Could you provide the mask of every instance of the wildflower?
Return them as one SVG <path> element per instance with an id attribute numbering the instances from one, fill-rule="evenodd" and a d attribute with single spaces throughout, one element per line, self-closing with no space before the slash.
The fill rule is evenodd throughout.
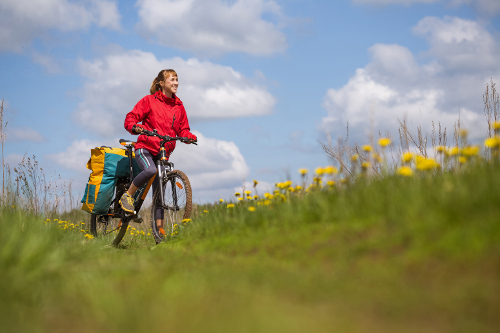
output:
<path id="1" fill-rule="evenodd" d="M 366 152 L 370 152 L 373 151 L 373 147 L 372 147 L 369 145 L 364 145 L 362 148 L 362 150 Z"/>
<path id="2" fill-rule="evenodd" d="M 240 197 L 236 199 L 239 201 L 242 201 L 243 199 L 244 198 Z"/>
<path id="3" fill-rule="evenodd" d="M 183 219 L 182 222 L 185 223 L 191 222 L 191 219 L 187 218 L 188 219 Z"/>
<path id="4" fill-rule="evenodd" d="M 355 154 L 351 156 L 351 161 L 355 162 L 358 161 L 359 157 L 359 155 L 357 154 Z"/>
<path id="5" fill-rule="evenodd" d="M 378 154 L 377 153 L 373 153 L 372 155 L 372 159 L 373 158 L 375 162 L 382 163 L 383 161 L 382 157 Z"/>
<path id="6" fill-rule="evenodd" d="M 336 167 L 332 166 L 328 166 L 324 169 L 326 174 L 336 174 L 338 173 L 338 169 Z"/>
<path id="7" fill-rule="evenodd" d="M 443 153 L 446 152 L 446 147 L 441 145 L 439 145 L 435 147 L 435 151 L 439 153 Z"/>
<path id="8" fill-rule="evenodd" d="M 231 203 L 227 205 L 227 208 L 234 208 L 235 206 L 235 205 Z"/>
<path id="9" fill-rule="evenodd" d="M 252 200 L 252 197 L 251 196 L 247 196 L 246 199 L 248 200 Z"/>
<path id="10" fill-rule="evenodd" d="M 241 194 L 238 192 L 237 191 L 234 195 L 237 197 L 239 197 Z"/>
<path id="11" fill-rule="evenodd" d="M 458 134 L 459 134 L 460 137 L 465 137 L 463 138 L 467 137 L 468 133 L 469 132 L 465 129 L 460 129 Z"/>
<path id="12" fill-rule="evenodd" d="M 253 186 L 256 187 L 259 182 L 257 180 L 253 180 Z"/>
<path id="13" fill-rule="evenodd" d="M 420 170 L 430 170 L 435 168 L 439 165 L 432 159 L 430 158 L 420 157 L 422 158 L 418 158 L 416 162 L 416 168 Z"/>
<path id="14" fill-rule="evenodd" d="M 317 169 L 316 167 L 315 173 L 319 176 L 323 175 L 325 172 L 325 171 L 322 167 L 318 167 Z"/>
<path id="15" fill-rule="evenodd" d="M 289 187 L 292 185 L 292 181 L 289 180 L 284 183 L 284 188 Z"/>
<path id="16" fill-rule="evenodd" d="M 464 164 L 467 162 L 467 158 L 463 156 L 460 156 L 459 159 L 459 163 Z"/>
<path id="17" fill-rule="evenodd" d="M 281 189 L 284 187 L 284 183 L 282 182 L 278 183 L 277 182 L 276 186 Z"/>
<path id="18" fill-rule="evenodd" d="M 500 137 L 496 136 L 489 138 L 484 141 L 484 145 L 489 148 L 498 148 L 500 145 Z"/>
<path id="19" fill-rule="evenodd" d="M 251 207 L 248 207 L 248 210 L 251 212 L 253 212 L 257 209 L 253 206 L 249 206 Z"/>
<path id="20" fill-rule="evenodd" d="M 495 130 L 495 132 L 498 130 L 500 130 L 500 121 L 496 121 L 492 123 L 491 124 L 491 128 Z"/>
<path id="21" fill-rule="evenodd" d="M 315 183 L 320 184 L 321 184 L 322 180 L 321 177 L 314 177 L 313 180 Z"/>
<path id="22" fill-rule="evenodd" d="M 391 140 L 388 138 L 380 138 L 378 141 L 378 145 L 384 148 L 385 147 L 391 144 Z"/>
<path id="23" fill-rule="evenodd" d="M 259 196 L 258 195 L 254 195 L 253 198 L 254 200 L 258 200 L 259 198 Z"/>
<path id="24" fill-rule="evenodd" d="M 222 199 L 219 199 L 219 202 L 222 203 L 224 202 L 224 199 L 220 198 Z"/>
<path id="25" fill-rule="evenodd" d="M 86 233 L 88 234 L 85 234 L 85 238 L 89 239 L 89 240 L 94 238 L 94 236 L 90 234 Z"/>
<path id="26" fill-rule="evenodd" d="M 454 146 L 456 147 L 453 147 L 448 150 L 447 150 L 446 154 L 450 156 L 454 156 L 458 154 L 460 150 L 458 146 Z"/>
<path id="27" fill-rule="evenodd" d="M 267 205 L 271 204 L 271 201 L 270 200 L 266 200 L 262 203 L 267 206 Z"/>
<path id="28" fill-rule="evenodd" d="M 479 146 L 466 146 L 462 151 L 463 155 L 468 156 L 473 156 L 478 155 L 479 151 Z"/>
<path id="29" fill-rule="evenodd" d="M 251 194 L 251 192 L 252 191 L 248 190 L 244 192 L 247 196 Z"/>
<path id="30" fill-rule="evenodd" d="M 362 167 L 363 169 L 367 169 L 371 167 L 371 163 L 367 161 L 366 161 L 362 163 Z"/>
<path id="31" fill-rule="evenodd" d="M 301 191 L 303 189 L 302 186 L 298 185 L 295 187 L 296 191 Z"/>
<path id="32" fill-rule="evenodd" d="M 329 180 L 328 182 L 327 180 L 327 185 L 331 187 L 333 187 L 335 184 L 335 182 L 331 180 Z"/>
<path id="33" fill-rule="evenodd" d="M 308 169 L 304 168 L 302 168 L 298 170 L 301 175 L 304 176 L 308 173 Z"/>
<path id="34" fill-rule="evenodd" d="M 406 166 L 403 166 L 399 168 L 398 171 L 399 174 L 405 176 L 411 176 L 413 175 L 413 171 L 410 167 Z"/>
<path id="35" fill-rule="evenodd" d="M 269 193 L 265 192 L 267 193 L 264 193 L 264 197 L 267 199 L 272 199 L 273 197 L 273 195 Z"/>
<path id="36" fill-rule="evenodd" d="M 207 210 L 202 211 L 205 213 L 206 213 L 210 212 Z"/>
<path id="37" fill-rule="evenodd" d="M 407 152 L 403 154 L 402 159 L 403 162 L 406 163 L 410 162 L 413 158 L 414 154 L 411 153 L 411 152 Z"/>

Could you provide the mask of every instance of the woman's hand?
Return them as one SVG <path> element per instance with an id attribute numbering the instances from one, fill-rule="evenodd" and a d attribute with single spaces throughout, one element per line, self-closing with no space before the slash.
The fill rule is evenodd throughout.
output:
<path id="1" fill-rule="evenodd" d="M 143 129 L 143 128 L 138 125 L 134 125 L 132 129 L 134 133 L 138 134 L 142 133 Z"/>
<path id="2" fill-rule="evenodd" d="M 192 143 L 197 141 L 197 137 L 193 134 L 191 133 L 187 133 L 185 137 L 189 139 L 191 141 L 188 143 Z"/>

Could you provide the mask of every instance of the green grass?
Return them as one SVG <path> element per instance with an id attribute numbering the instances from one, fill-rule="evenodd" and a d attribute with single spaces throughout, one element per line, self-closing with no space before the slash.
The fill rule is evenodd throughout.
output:
<path id="1" fill-rule="evenodd" d="M 499 166 L 482 165 L 463 173 L 408 178 L 390 177 L 382 180 L 360 181 L 339 191 L 314 193 L 301 198 L 291 197 L 284 203 L 261 206 L 254 212 L 249 212 L 245 204 L 229 210 L 225 204 L 216 206 L 182 227 L 177 238 L 170 242 L 155 246 L 151 238 L 145 240 L 127 235 L 122 249 L 110 248 L 102 239 L 85 240 L 81 232 L 62 230 L 35 217 L 10 209 L 3 209 L 0 220 L 0 318 L 4 332 L 122 332 L 153 331 L 180 332 L 496 332 L 500 324 L 500 172 Z"/>

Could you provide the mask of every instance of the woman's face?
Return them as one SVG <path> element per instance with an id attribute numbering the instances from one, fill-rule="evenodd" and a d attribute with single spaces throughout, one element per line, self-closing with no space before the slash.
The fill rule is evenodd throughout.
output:
<path id="1" fill-rule="evenodd" d="M 174 76 L 170 75 L 166 80 L 160 83 L 162 87 L 162 91 L 166 96 L 171 98 L 173 94 L 177 93 L 178 84 L 178 80 L 177 76 Z"/>

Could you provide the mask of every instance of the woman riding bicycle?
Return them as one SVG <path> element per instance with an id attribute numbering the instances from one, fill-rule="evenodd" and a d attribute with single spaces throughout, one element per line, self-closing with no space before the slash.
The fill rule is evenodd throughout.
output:
<path id="1" fill-rule="evenodd" d="M 191 133 L 185 109 L 181 100 L 176 96 L 178 85 L 178 75 L 173 69 L 167 69 L 159 72 L 158 76 L 153 81 L 150 90 L 151 94 L 144 97 L 137 103 L 132 111 L 127 114 L 124 125 L 126 130 L 133 134 L 139 134 L 145 129 L 151 131 L 155 129 L 161 135 L 184 137 L 190 139 L 189 143 L 195 142 L 198 138 Z M 135 177 L 128 191 L 124 193 L 119 202 L 123 210 L 129 213 L 134 213 L 134 201 L 133 196 L 137 189 L 150 181 L 156 174 L 156 162 L 159 157 L 160 147 L 160 139 L 156 137 L 139 135 L 135 148 L 135 158 L 142 171 Z M 163 227 L 164 218 L 162 209 L 158 209 L 155 213 L 156 224 L 160 234 L 165 235 Z M 172 141 L 165 145 L 167 159 L 175 148 L 176 142 Z M 152 183 L 154 194 L 159 182 L 158 177 Z"/>

